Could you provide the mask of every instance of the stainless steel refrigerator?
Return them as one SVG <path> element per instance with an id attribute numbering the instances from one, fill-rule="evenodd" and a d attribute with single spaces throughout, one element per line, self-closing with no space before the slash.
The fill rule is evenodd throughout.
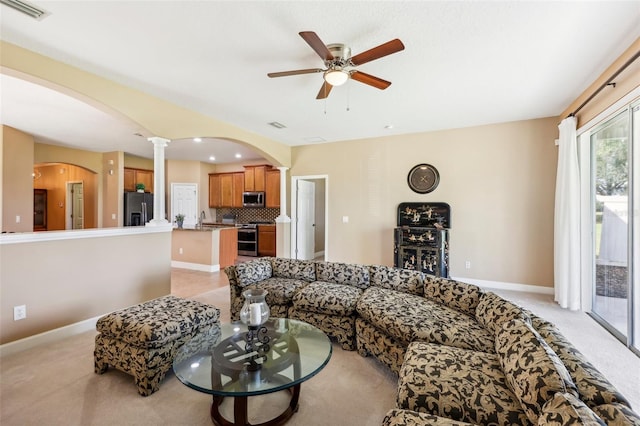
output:
<path id="1" fill-rule="evenodd" d="M 153 194 L 149 193 L 129 192 L 124 192 L 124 226 L 143 226 L 148 222 L 153 219 Z"/>

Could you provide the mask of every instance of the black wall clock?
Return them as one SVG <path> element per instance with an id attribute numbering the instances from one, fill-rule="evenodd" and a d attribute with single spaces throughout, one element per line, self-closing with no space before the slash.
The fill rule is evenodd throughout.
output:
<path id="1" fill-rule="evenodd" d="M 434 191 L 438 185 L 440 177 L 436 168 L 428 164 L 418 164 L 412 168 L 409 172 L 407 179 L 409 187 L 416 193 L 424 194 Z"/>

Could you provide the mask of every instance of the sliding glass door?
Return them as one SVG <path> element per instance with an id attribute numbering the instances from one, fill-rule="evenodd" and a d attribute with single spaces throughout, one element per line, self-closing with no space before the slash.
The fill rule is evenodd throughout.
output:
<path id="1" fill-rule="evenodd" d="M 640 268 L 638 260 L 640 256 L 640 219 L 638 215 L 640 199 L 640 106 L 632 105 L 590 131 L 591 159 L 592 238 L 593 242 L 592 315 L 623 342 L 639 350 L 640 344 Z"/>

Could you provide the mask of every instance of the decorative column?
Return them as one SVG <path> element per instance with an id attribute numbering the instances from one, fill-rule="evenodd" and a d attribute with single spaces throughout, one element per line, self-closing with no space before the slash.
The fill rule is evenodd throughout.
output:
<path id="1" fill-rule="evenodd" d="M 153 219 L 145 225 L 148 226 L 161 226 L 168 225 L 169 223 L 166 218 L 165 203 L 165 164 L 164 150 L 170 141 L 171 140 L 159 137 L 151 137 L 147 139 L 154 144 L 154 189 L 155 193 L 153 207 Z"/>
<path id="2" fill-rule="evenodd" d="M 280 214 L 276 219 L 276 253 L 277 257 L 287 258 L 291 258 L 291 218 L 286 214 L 287 198 L 286 185 L 287 167 L 277 167 L 280 171 Z"/>

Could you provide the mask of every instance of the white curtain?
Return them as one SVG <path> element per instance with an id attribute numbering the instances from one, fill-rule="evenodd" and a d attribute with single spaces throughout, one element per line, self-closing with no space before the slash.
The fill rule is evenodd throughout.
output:
<path id="1" fill-rule="evenodd" d="M 580 182 L 576 131 L 577 121 L 575 117 L 568 117 L 559 124 L 559 149 L 555 199 L 554 232 L 554 274 L 555 300 L 561 307 L 573 310 L 580 309 L 580 189 Z"/>

